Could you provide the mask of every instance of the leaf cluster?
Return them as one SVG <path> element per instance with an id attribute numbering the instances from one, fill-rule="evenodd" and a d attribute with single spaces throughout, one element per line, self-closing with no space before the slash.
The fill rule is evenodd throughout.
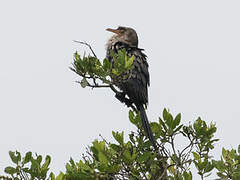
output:
<path id="1" fill-rule="evenodd" d="M 172 116 L 170 112 L 164 109 L 163 114 L 163 118 L 159 118 L 159 122 L 154 122 L 150 124 L 158 145 L 158 150 L 153 149 L 142 127 L 139 114 L 129 111 L 129 121 L 137 127 L 137 132 L 133 132 L 128 135 L 128 139 L 125 140 L 123 132 L 111 132 L 117 143 L 111 143 L 103 139 L 101 141 L 95 140 L 88 150 L 86 155 L 84 155 L 82 160 L 75 162 L 71 159 L 67 166 L 66 174 L 67 179 L 132 179 L 170 179 L 189 180 L 193 179 L 190 169 L 190 165 L 193 164 L 197 169 L 202 178 L 208 176 L 205 174 L 211 172 L 214 167 L 210 160 L 208 153 L 213 147 L 213 143 L 218 140 L 212 138 L 216 130 L 215 124 L 206 125 L 206 122 L 199 118 L 191 125 L 186 126 L 181 123 L 181 114 L 179 114 L 175 117 Z M 188 142 L 186 146 L 182 148 L 177 148 L 175 140 L 176 136 L 182 136 Z"/>
<path id="2" fill-rule="evenodd" d="M 125 49 L 123 49 L 118 51 L 118 53 L 113 53 L 115 52 L 111 51 L 111 54 L 114 60 L 112 62 L 107 59 L 104 59 L 102 63 L 97 57 L 91 56 L 85 56 L 85 54 L 82 58 L 78 53 L 79 52 L 75 52 L 74 57 L 73 67 L 69 68 L 76 73 L 82 78 L 80 82 L 81 86 L 84 88 L 87 86 L 94 88 L 97 87 L 108 87 L 111 85 L 116 85 L 116 82 L 118 82 L 124 79 L 128 78 L 127 72 L 132 69 L 133 62 L 134 58 L 134 56 L 130 57 L 128 57 Z"/>
<path id="3" fill-rule="evenodd" d="M 61 172 L 56 177 L 54 173 L 49 173 L 49 165 L 52 159 L 47 155 L 44 161 L 41 155 L 32 156 L 32 152 L 27 152 L 23 158 L 19 151 L 14 152 L 10 151 L 9 155 L 15 166 L 9 166 L 5 168 L 5 172 L 11 177 L 0 176 L 0 179 L 7 180 L 43 180 L 47 179 L 56 180 L 121 180 L 125 179 L 134 180 L 191 180 L 197 178 L 192 176 L 192 168 L 196 168 L 201 179 L 207 178 L 215 167 L 217 170 L 217 175 L 224 179 L 240 179 L 240 145 L 238 151 L 222 149 L 222 155 L 220 160 L 213 160 L 210 154 L 214 147 L 214 143 L 219 140 L 213 137 L 217 129 L 214 123 L 207 124 L 204 120 L 198 118 L 191 124 L 185 126 L 182 122 L 182 118 L 180 113 L 174 117 L 167 109 L 164 109 L 162 115 L 157 121 L 150 123 L 153 134 L 156 141 L 157 147 L 153 148 L 142 126 L 140 116 L 136 111 L 129 110 L 129 120 L 138 129 L 124 137 L 124 132 L 111 132 L 116 142 L 109 142 L 105 139 L 97 140 L 93 141 L 92 145 L 88 147 L 86 153 L 82 155 L 82 159 L 76 162 L 71 158 L 66 165 L 66 173 Z M 105 87 L 110 87 L 116 94 L 120 93 L 113 87 L 118 85 L 118 82 L 126 80 L 131 76 L 131 70 L 133 66 L 134 56 L 128 57 L 125 49 L 121 49 L 118 53 L 110 52 L 114 60 L 111 62 L 105 58 L 102 63 L 96 56 L 86 56 L 80 57 L 77 51 L 74 55 L 74 60 L 73 65 L 70 69 L 76 73 L 81 77 L 80 83 L 83 88 L 88 87 L 96 88 Z M 181 138 L 182 146 L 177 143 Z"/>
<path id="4" fill-rule="evenodd" d="M 6 167 L 4 171 L 12 177 L 12 179 L 17 180 L 26 180 L 30 179 L 32 180 L 36 179 L 43 180 L 47 178 L 47 174 L 49 170 L 49 165 L 51 161 L 51 157 L 48 155 L 46 156 L 44 162 L 42 156 L 40 155 L 35 154 L 35 156 L 32 155 L 32 152 L 27 152 L 23 158 L 19 151 L 14 152 L 10 151 L 9 150 L 9 155 L 12 161 L 15 165 L 15 167 L 10 166 Z"/>
<path id="5" fill-rule="evenodd" d="M 214 168 L 215 166 L 218 171 L 217 174 L 220 178 L 225 179 L 231 179 L 236 180 L 240 179 L 240 144 L 238 147 L 238 150 L 233 149 L 229 150 L 227 150 L 224 148 L 222 148 L 222 154 L 221 159 L 217 161 L 215 160 L 213 160 Z"/>
<path id="6" fill-rule="evenodd" d="M 60 172 L 58 176 L 55 176 L 54 173 L 49 173 L 49 165 L 52 159 L 47 155 L 44 161 L 41 155 L 37 155 L 33 156 L 31 152 L 27 152 L 23 157 L 18 151 L 14 152 L 9 152 L 10 157 L 15 166 L 9 166 L 5 168 L 5 172 L 11 177 L 0 176 L 0 179 L 7 180 L 33 180 L 37 179 L 66 180 L 117 180 L 128 179 L 133 180 L 137 179 L 148 180 L 162 179 L 173 180 L 189 180 L 196 179 L 192 174 L 192 168 L 195 167 L 202 180 L 209 176 L 215 167 L 217 170 L 217 175 L 224 179 L 232 179 L 237 180 L 240 176 L 240 145 L 237 150 L 227 150 L 223 148 L 222 152 L 222 156 L 220 160 L 214 160 L 209 155 L 210 151 L 214 148 L 214 143 L 218 140 L 213 138 L 217 127 L 212 123 L 208 124 L 200 118 L 194 121 L 193 124 L 185 125 L 182 123 L 181 114 L 178 114 L 174 117 L 168 110 L 164 109 L 162 115 L 157 122 L 150 123 L 154 135 L 157 142 L 157 150 L 152 147 L 141 125 L 140 115 L 132 111 L 129 111 L 129 121 L 138 128 L 136 132 L 131 132 L 128 136 L 124 136 L 124 132 L 111 132 L 116 142 L 109 142 L 105 139 L 97 140 L 93 141 L 92 145 L 88 147 L 86 153 L 82 155 L 82 159 L 76 162 L 71 158 L 66 165 L 66 173 Z M 186 145 L 182 147 L 177 146 L 178 137 L 182 137 Z"/>

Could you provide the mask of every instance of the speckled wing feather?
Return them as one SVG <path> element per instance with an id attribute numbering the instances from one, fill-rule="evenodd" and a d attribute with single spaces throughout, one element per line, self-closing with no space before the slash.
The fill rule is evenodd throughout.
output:
<path id="1" fill-rule="evenodd" d="M 125 48 L 127 53 L 128 57 L 134 56 L 133 67 L 133 68 L 130 73 L 129 71 L 130 76 L 127 81 L 122 82 L 118 85 L 121 90 L 128 95 L 128 96 L 134 103 L 137 107 L 141 104 L 143 105 L 147 105 L 148 101 L 148 89 L 147 89 L 150 84 L 149 74 L 148 69 L 148 64 L 146 59 L 146 55 L 142 52 L 143 50 L 136 47 L 131 47 L 128 45 L 124 43 L 120 42 L 117 42 L 109 46 L 107 50 L 107 54 L 106 58 L 110 60 L 110 61 L 114 61 L 110 54 L 111 49 L 112 50 L 116 53 L 121 49 Z"/>
<path id="2" fill-rule="evenodd" d="M 155 148 L 156 148 L 156 144 L 147 116 L 145 111 L 144 106 L 147 106 L 148 100 L 148 86 L 150 85 L 150 81 L 148 69 L 148 64 L 146 59 L 146 55 L 142 52 L 143 50 L 136 47 L 131 47 L 127 44 L 121 42 L 117 42 L 107 47 L 107 54 L 106 58 L 111 61 L 113 62 L 113 58 L 111 57 L 110 52 L 112 50 L 116 53 L 121 49 L 125 48 L 126 52 L 129 57 L 134 56 L 133 65 L 133 69 L 126 73 L 129 73 L 128 79 L 123 81 L 119 83 L 118 82 L 118 86 L 123 92 L 125 94 L 129 97 L 130 101 L 134 103 L 139 111 L 141 116 L 142 124 L 143 127 L 149 139 Z"/>

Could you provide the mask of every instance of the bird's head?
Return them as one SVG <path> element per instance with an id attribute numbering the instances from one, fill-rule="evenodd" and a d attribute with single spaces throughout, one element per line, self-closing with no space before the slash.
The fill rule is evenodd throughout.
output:
<path id="1" fill-rule="evenodd" d="M 119 26 L 117 29 L 113 29 L 109 28 L 105 30 L 109 31 L 115 33 L 115 34 L 112 38 L 116 39 L 115 40 L 115 41 L 119 41 L 127 44 L 134 47 L 138 47 L 138 37 L 136 31 L 133 29 L 132 28 Z"/>

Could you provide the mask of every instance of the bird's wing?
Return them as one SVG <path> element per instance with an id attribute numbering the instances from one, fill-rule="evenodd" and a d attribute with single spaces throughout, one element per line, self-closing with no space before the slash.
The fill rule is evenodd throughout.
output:
<path id="1" fill-rule="evenodd" d="M 135 81 L 135 83 L 134 83 L 137 89 L 136 92 L 139 97 L 138 98 L 140 102 L 140 104 L 147 104 L 148 102 L 148 87 L 150 84 L 150 79 L 148 69 L 148 64 L 146 59 L 146 55 L 142 53 L 143 52 L 139 49 L 135 48 L 136 49 L 132 49 L 130 54 L 133 54 L 134 56 L 134 60 L 133 65 L 134 67 L 132 71 L 133 76 L 132 81 Z"/>
<path id="2" fill-rule="evenodd" d="M 117 42 L 111 46 L 107 49 L 107 54 L 106 58 L 110 60 L 112 63 L 113 59 L 112 56 L 111 58 L 110 52 L 112 49 L 115 53 L 119 52 L 117 51 L 124 48 L 127 52 L 128 57 L 134 56 L 133 67 L 133 68 L 130 73 L 131 75 L 129 79 L 125 82 L 120 84 L 120 89 L 123 90 L 136 105 L 139 104 L 145 104 L 145 106 L 148 102 L 148 89 L 147 89 L 150 84 L 150 80 L 149 76 L 147 58 L 146 60 L 146 56 L 142 51 L 144 50 L 134 47 L 132 47 L 127 44 L 121 42 Z"/>

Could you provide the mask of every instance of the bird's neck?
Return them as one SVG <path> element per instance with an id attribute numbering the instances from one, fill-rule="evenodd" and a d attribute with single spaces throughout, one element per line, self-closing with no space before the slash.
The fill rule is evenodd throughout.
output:
<path id="1" fill-rule="evenodd" d="M 128 46 L 128 47 L 139 48 L 137 46 L 133 46 L 131 45 L 127 42 L 120 38 L 116 35 L 113 35 L 107 42 L 105 46 L 106 50 L 111 49 L 113 45 L 114 46 L 116 43 L 120 42 Z"/>
<path id="2" fill-rule="evenodd" d="M 106 50 L 111 49 L 111 48 L 115 43 L 119 42 L 119 38 L 115 35 L 113 35 L 107 42 L 105 48 L 106 46 Z"/>

